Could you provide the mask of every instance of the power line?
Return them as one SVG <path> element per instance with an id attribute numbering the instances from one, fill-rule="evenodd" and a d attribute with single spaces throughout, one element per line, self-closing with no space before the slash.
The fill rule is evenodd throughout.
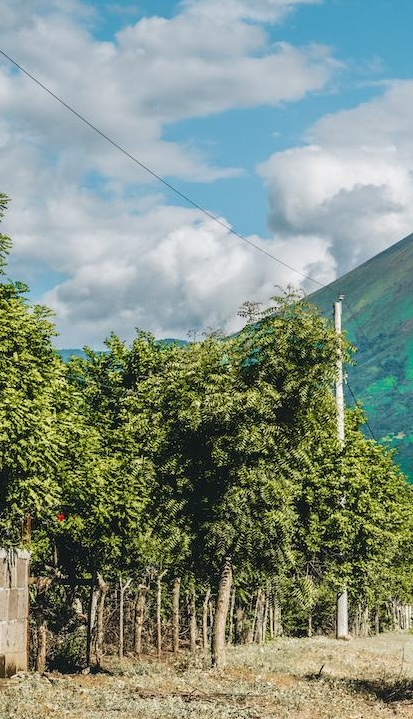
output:
<path id="1" fill-rule="evenodd" d="M 70 112 L 119 151 L 135 163 L 142 169 L 186 202 L 242 241 L 268 257 L 306 279 L 323 288 L 323 285 L 319 281 L 303 273 L 258 245 L 234 229 L 211 212 L 207 210 L 166 180 L 132 154 L 92 123 L 79 112 L 52 91 L 32 74 L 0 49 L 0 54 L 4 56 L 5 58 Z"/>
<path id="2" fill-rule="evenodd" d="M 91 122 L 84 116 L 51 90 L 31 73 L 8 55 L 0 48 L 0 54 L 19 70 L 82 122 L 107 142 L 146 172 L 190 205 L 223 228 L 228 232 L 279 264 L 289 269 L 303 278 L 312 282 L 320 287 L 324 287 L 323 283 L 310 276 L 305 274 L 258 245 L 234 229 L 211 212 L 207 210 L 158 174 L 147 165 L 129 152 L 125 148 L 110 137 Z M 345 300 L 348 308 L 352 317 L 368 343 L 371 346 L 370 342 L 351 310 L 348 301 Z M 357 400 L 350 386 L 347 381 L 348 390 L 357 404 Z M 366 424 L 374 440 L 374 434 L 367 420 Z"/>

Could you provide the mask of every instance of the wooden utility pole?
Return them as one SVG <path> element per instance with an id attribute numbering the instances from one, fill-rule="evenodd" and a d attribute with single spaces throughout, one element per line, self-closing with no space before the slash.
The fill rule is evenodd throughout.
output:
<path id="1" fill-rule="evenodd" d="M 344 417 L 344 402 L 343 379 L 342 344 L 342 329 L 341 325 L 342 313 L 342 301 L 343 297 L 341 294 L 338 299 L 334 304 L 334 312 L 335 330 L 338 338 L 337 351 L 337 370 L 336 389 L 337 429 L 340 448 L 343 449 L 345 440 Z M 337 628 L 336 635 L 338 639 L 343 639 L 348 637 L 348 596 L 346 583 L 337 599 Z M 344 509 L 345 506 L 345 496 L 341 496 L 341 504 Z"/>

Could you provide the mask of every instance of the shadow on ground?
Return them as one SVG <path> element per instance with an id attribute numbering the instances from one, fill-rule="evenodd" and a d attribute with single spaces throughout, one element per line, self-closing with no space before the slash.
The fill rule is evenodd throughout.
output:
<path id="1" fill-rule="evenodd" d="M 322 673 L 323 666 L 318 672 L 306 675 L 306 679 L 312 681 L 322 680 L 325 683 L 330 683 L 336 686 L 340 685 L 344 688 L 354 693 L 365 694 L 380 700 L 387 704 L 403 702 L 413 704 L 413 679 L 402 676 L 394 677 L 383 677 L 377 680 L 355 679 L 344 679 L 330 678 Z"/>

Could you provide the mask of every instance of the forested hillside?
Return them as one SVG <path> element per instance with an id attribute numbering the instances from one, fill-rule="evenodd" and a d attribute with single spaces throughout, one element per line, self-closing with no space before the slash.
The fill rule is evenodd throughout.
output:
<path id="1" fill-rule="evenodd" d="M 322 311 L 325 316 L 331 316 L 333 303 L 340 293 L 344 295 L 343 310 L 343 327 L 358 349 L 354 359 L 356 365 L 348 367 L 349 382 L 357 399 L 361 401 L 369 418 L 369 423 L 376 438 L 396 451 L 395 459 L 412 482 L 413 475 L 413 300 L 411 279 L 413 268 L 413 234 L 404 239 L 314 294 L 310 298 Z M 348 402 L 354 404 L 354 398 L 348 393 Z"/>
<path id="2" fill-rule="evenodd" d="M 185 625 L 190 648 L 211 642 L 213 664 L 221 665 L 228 631 L 236 642 L 264 639 L 268 622 L 272 632 L 300 633 L 334 629 L 335 596 L 347 584 L 354 618 L 373 609 L 381 626 L 389 622 L 391 602 L 411 599 L 412 491 L 384 449 L 361 433 L 363 418 L 360 410 L 347 411 L 345 448 L 337 440 L 335 405 L 331 389 L 336 375 L 337 337 L 331 324 L 312 306 L 287 293 L 273 299 L 266 311 L 252 315 L 237 337 L 223 339 L 213 335 L 182 347 L 158 342 L 148 333 L 140 330 L 129 347 L 113 334 L 106 342 L 107 353 L 89 351 L 65 365 L 52 347 L 53 327 L 47 310 L 27 303 L 26 288 L 3 275 L 0 290 L 0 379 L 1 445 L 0 546 L 25 545 L 32 553 L 32 574 L 41 579 L 33 586 L 37 636 L 35 643 L 38 669 L 44 666 L 47 650 L 45 626 L 61 637 L 54 645 L 54 657 L 82 639 L 88 660 L 100 663 L 106 641 L 104 605 L 110 586 L 119 588 L 115 604 L 119 619 L 117 642 L 123 652 L 123 598 L 126 584 L 135 602 L 133 651 L 140 655 L 143 642 L 160 650 L 166 635 L 176 651 Z M 10 241 L 1 235 L 2 273 Z M 87 613 L 87 633 L 81 630 Z"/>

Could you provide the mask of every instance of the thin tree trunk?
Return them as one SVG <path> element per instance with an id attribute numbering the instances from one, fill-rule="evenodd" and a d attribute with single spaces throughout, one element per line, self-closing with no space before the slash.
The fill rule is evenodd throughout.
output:
<path id="1" fill-rule="evenodd" d="M 281 607 L 276 599 L 274 599 L 274 604 L 273 608 L 274 616 L 274 636 L 281 636 L 283 633 Z"/>
<path id="2" fill-rule="evenodd" d="M 260 590 L 258 590 L 254 608 L 254 613 L 251 626 L 247 634 L 246 643 L 248 644 L 252 644 L 254 640 L 255 634 L 255 629 L 257 620 L 260 595 Z"/>
<path id="3" fill-rule="evenodd" d="M 225 631 L 230 599 L 232 583 L 232 564 L 231 557 L 226 557 L 220 578 L 212 634 L 212 666 L 218 668 L 225 666 Z"/>
<path id="4" fill-rule="evenodd" d="M 146 597 L 149 587 L 143 585 L 139 585 L 135 606 L 134 638 L 134 651 L 136 656 L 139 657 L 142 651 L 142 631 L 144 620 Z"/>
<path id="5" fill-rule="evenodd" d="M 35 668 L 37 672 L 42 673 L 44 672 L 46 667 L 47 645 L 47 626 L 45 617 L 46 599 L 46 592 L 52 582 L 49 578 L 41 577 L 37 581 L 37 606 L 35 611 L 36 627 L 37 646 Z"/>
<path id="6" fill-rule="evenodd" d="M 307 635 L 310 639 L 311 638 L 313 634 L 312 625 L 312 612 L 311 609 L 308 615 L 308 620 Z"/>
<path id="7" fill-rule="evenodd" d="M 157 580 L 156 608 L 156 616 L 157 638 L 157 658 L 160 659 L 161 658 L 162 644 L 162 634 L 161 615 L 162 593 L 162 579 L 166 572 L 166 571 L 158 573 Z"/>
<path id="8" fill-rule="evenodd" d="M 380 612 L 378 604 L 376 607 L 375 616 L 375 631 L 376 635 L 379 635 L 380 631 Z"/>
<path id="9" fill-rule="evenodd" d="M 369 607 L 366 605 L 362 611 L 361 618 L 361 636 L 365 637 L 369 636 L 370 632 L 370 626 Z"/>
<path id="10" fill-rule="evenodd" d="M 126 591 L 130 585 L 133 579 L 128 579 L 125 585 L 123 585 L 122 578 L 123 577 L 119 576 L 119 652 L 118 650 L 119 659 L 122 660 L 124 655 L 124 596 Z"/>
<path id="11" fill-rule="evenodd" d="M 104 634 L 104 606 L 109 584 L 105 582 L 102 576 L 99 573 L 97 577 L 99 591 L 97 596 L 96 615 L 96 626 L 95 633 L 94 650 L 97 666 L 100 667 L 103 654 Z"/>
<path id="12" fill-rule="evenodd" d="M 92 574 L 89 596 L 88 614 L 87 633 L 87 639 L 86 656 L 87 666 L 91 666 L 92 662 L 92 648 L 94 628 L 95 628 L 96 616 L 97 600 L 98 592 L 96 587 L 97 577 L 95 570 Z"/>
<path id="13" fill-rule="evenodd" d="M 172 605 L 173 613 L 172 622 L 173 626 L 172 635 L 172 649 L 173 653 L 177 653 L 179 650 L 179 633 L 180 629 L 179 622 L 180 615 L 179 611 L 180 597 L 181 577 L 177 577 L 174 581 L 172 593 Z"/>
<path id="14" fill-rule="evenodd" d="M 230 608 L 229 613 L 229 621 L 228 644 L 232 645 L 234 641 L 234 611 L 235 607 L 236 591 L 235 587 L 232 587 L 231 598 Z"/>
<path id="15" fill-rule="evenodd" d="M 270 603 L 269 608 L 269 622 L 270 640 L 274 639 L 274 611 L 272 603 Z"/>
<path id="16" fill-rule="evenodd" d="M 263 623 L 263 631 L 262 640 L 264 644 L 266 642 L 267 634 L 268 617 L 269 613 L 269 598 L 267 593 L 265 596 L 264 614 Z"/>
<path id="17" fill-rule="evenodd" d="M 214 609 L 212 601 L 210 597 L 208 604 L 209 612 L 209 620 L 211 631 L 211 648 L 212 646 L 212 630 L 214 622 Z"/>
<path id="18" fill-rule="evenodd" d="M 190 596 L 189 611 L 189 619 L 190 641 L 190 652 L 194 654 L 196 651 L 197 629 L 196 616 L 196 596 L 195 589 L 193 589 Z"/>
<path id="19" fill-rule="evenodd" d="M 203 648 L 205 652 L 209 649 L 208 633 L 208 609 L 210 598 L 211 592 L 209 586 L 208 588 L 203 602 L 202 615 Z"/>
<path id="20" fill-rule="evenodd" d="M 257 644 L 262 644 L 263 640 L 263 627 L 265 604 L 265 594 L 263 590 L 259 589 L 257 594 L 256 613 L 256 617 L 254 639 Z"/>
<path id="21" fill-rule="evenodd" d="M 235 639 L 237 643 L 243 643 L 245 638 L 244 635 L 244 623 L 245 613 L 242 607 L 238 606 L 236 611 L 235 624 Z"/>

